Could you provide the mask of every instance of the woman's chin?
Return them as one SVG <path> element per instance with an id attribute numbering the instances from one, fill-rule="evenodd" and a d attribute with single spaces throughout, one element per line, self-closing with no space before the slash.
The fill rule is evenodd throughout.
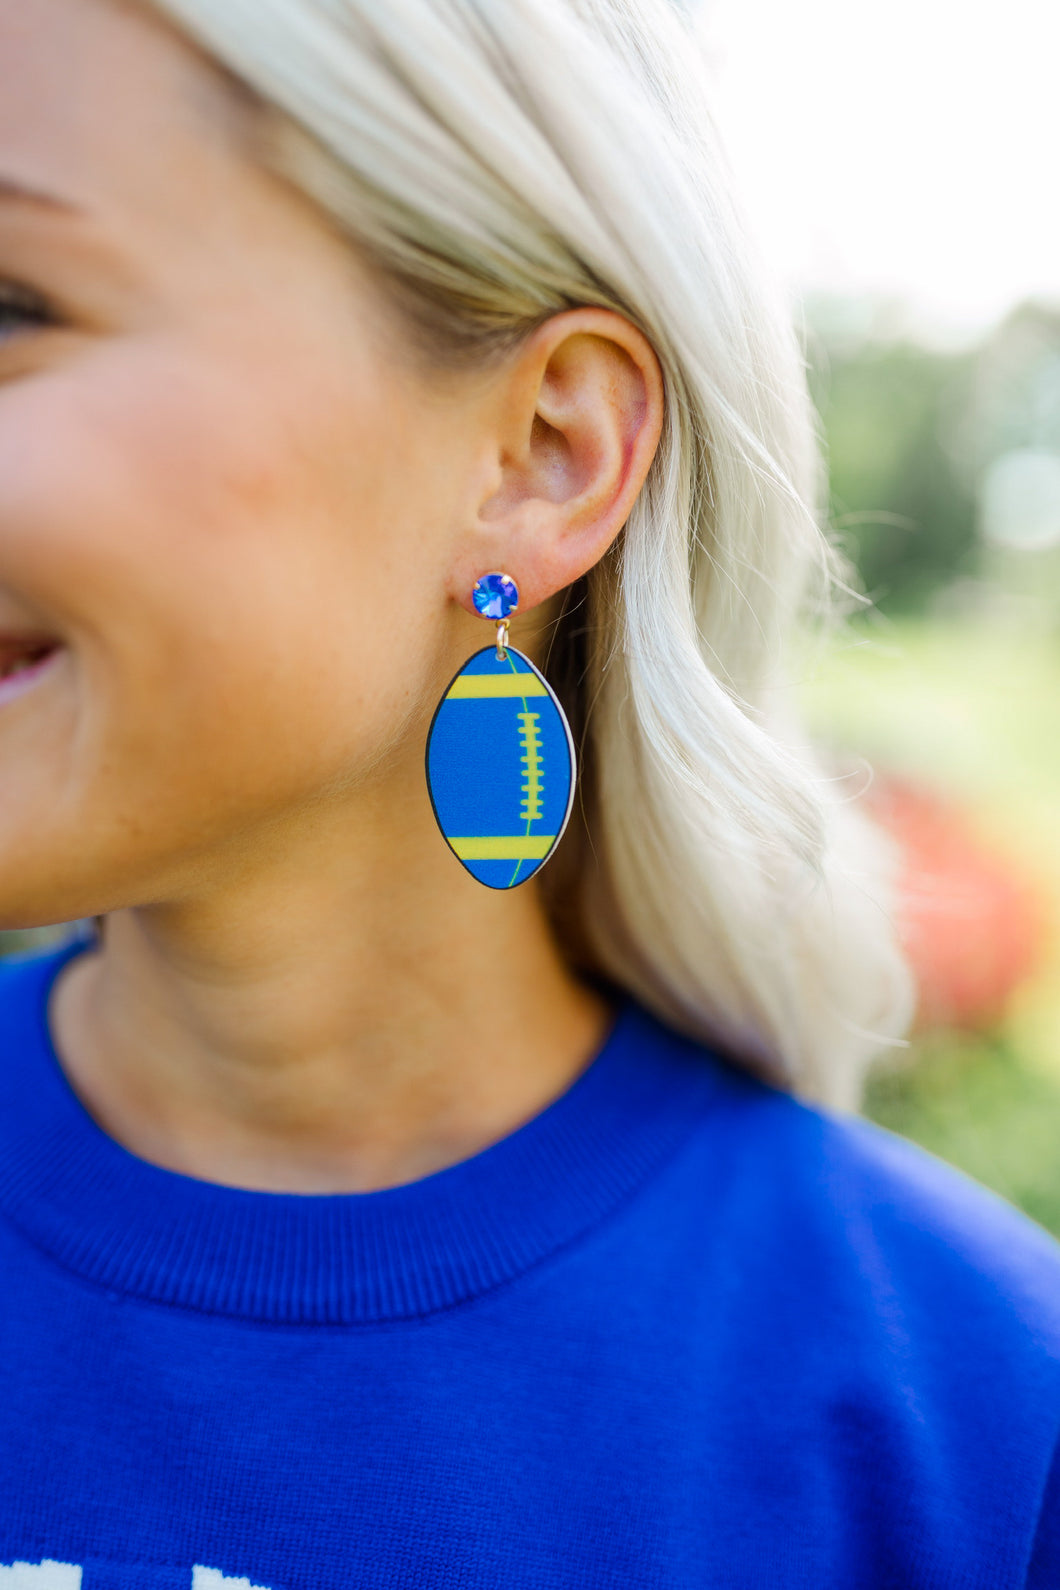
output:
<path id="1" fill-rule="evenodd" d="M 16 819 L 10 808 L 0 805 L 0 932 L 20 932 L 61 925 L 102 914 L 104 890 L 93 886 L 93 881 L 85 876 L 84 859 L 88 844 L 84 833 L 73 837 L 69 845 L 63 845 L 53 826 L 45 833 L 43 824 L 33 825 Z"/>

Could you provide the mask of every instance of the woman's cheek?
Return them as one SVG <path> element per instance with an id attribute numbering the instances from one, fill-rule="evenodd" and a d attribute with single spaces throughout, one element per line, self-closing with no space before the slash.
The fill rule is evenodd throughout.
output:
<path id="1" fill-rule="evenodd" d="M 0 763 L 18 762 L 19 799 L 0 811 L 0 850 L 45 797 L 88 844 L 116 826 L 138 845 L 214 834 L 358 776 L 391 749 L 426 666 L 427 646 L 398 577 L 414 560 L 404 555 L 408 510 L 394 456 L 401 415 L 333 382 L 300 380 L 279 358 L 254 371 L 233 354 L 184 338 L 177 346 L 160 337 L 104 345 L 67 366 L 0 390 L 0 590 L 31 607 L 70 646 L 69 678 L 45 710 L 24 713 L 16 746 L 0 715 Z"/>

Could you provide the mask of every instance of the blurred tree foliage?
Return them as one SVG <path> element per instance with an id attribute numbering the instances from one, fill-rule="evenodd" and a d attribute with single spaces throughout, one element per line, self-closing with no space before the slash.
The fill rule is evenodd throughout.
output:
<path id="1" fill-rule="evenodd" d="M 1030 301 L 1017 307 L 975 347 L 954 352 L 931 348 L 899 333 L 886 304 L 818 298 L 806 303 L 806 346 L 811 392 L 819 412 L 830 477 L 829 517 L 836 536 L 859 571 L 864 591 L 887 614 L 913 616 L 931 609 L 935 594 L 958 579 L 982 573 L 979 493 L 993 461 L 1026 447 L 1060 458 L 1060 307 Z"/>
<path id="2" fill-rule="evenodd" d="M 968 402 L 977 355 L 938 352 L 904 342 L 867 342 L 845 349 L 816 334 L 809 344 L 811 389 L 821 417 L 830 476 L 830 517 L 837 538 L 859 571 L 864 590 L 884 612 L 913 614 L 924 609 L 938 589 L 972 568 L 976 551 L 976 505 L 973 485 L 962 465 L 955 439 Z"/>

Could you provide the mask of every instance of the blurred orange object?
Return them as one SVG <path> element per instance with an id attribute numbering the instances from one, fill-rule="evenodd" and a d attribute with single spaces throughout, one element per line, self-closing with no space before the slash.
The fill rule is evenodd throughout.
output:
<path id="1" fill-rule="evenodd" d="M 865 799 L 871 815 L 897 841 L 903 853 L 900 917 L 904 943 L 916 976 L 919 993 L 916 1029 L 955 1028 L 978 1031 L 996 1024 L 1010 996 L 1033 970 L 1046 930 L 1046 910 L 1043 898 L 1009 860 L 993 850 L 977 835 L 967 814 L 958 806 L 931 791 L 896 777 L 879 777 Z"/>

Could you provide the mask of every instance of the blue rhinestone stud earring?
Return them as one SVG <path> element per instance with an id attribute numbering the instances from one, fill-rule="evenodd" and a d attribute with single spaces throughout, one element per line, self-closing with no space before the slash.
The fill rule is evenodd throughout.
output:
<path id="1" fill-rule="evenodd" d="M 519 605 L 516 583 L 505 573 L 493 572 L 479 578 L 472 593 L 476 611 L 496 623 L 496 643 L 473 654 L 451 682 L 436 709 L 427 739 L 426 776 L 434 813 L 444 839 L 468 872 L 486 887 L 504 890 L 529 880 L 549 858 L 563 832 L 572 808 L 575 782 L 575 751 L 567 719 L 552 689 L 534 663 L 508 644 L 508 621 Z"/>
<path id="2" fill-rule="evenodd" d="M 481 577 L 473 588 L 472 599 L 477 612 L 487 619 L 505 621 L 518 608 L 518 589 L 513 580 L 505 574 L 496 572 Z"/>

